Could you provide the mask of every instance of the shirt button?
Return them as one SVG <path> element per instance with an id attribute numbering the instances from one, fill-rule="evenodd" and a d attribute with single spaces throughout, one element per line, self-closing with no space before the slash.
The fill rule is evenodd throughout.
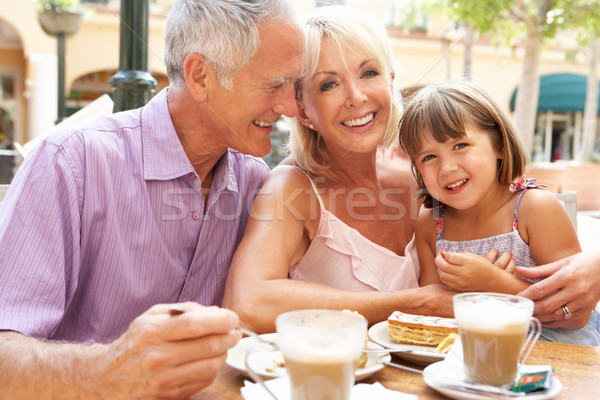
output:
<path id="1" fill-rule="evenodd" d="M 200 218 L 200 214 L 199 213 L 195 211 L 195 212 L 192 213 L 192 217 L 194 220 L 198 220 Z"/>
<path id="2" fill-rule="evenodd" d="M 195 176 L 196 177 L 194 173 L 190 173 L 189 175 L 188 173 L 188 179 L 191 181 L 195 180 Z"/>

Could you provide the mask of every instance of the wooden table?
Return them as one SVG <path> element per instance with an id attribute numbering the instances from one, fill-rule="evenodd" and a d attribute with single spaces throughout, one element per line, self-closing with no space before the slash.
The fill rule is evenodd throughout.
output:
<path id="1" fill-rule="evenodd" d="M 544 342 L 537 342 L 526 364 L 551 365 L 555 368 L 554 374 L 562 383 L 563 389 L 554 399 L 575 400 L 598 399 L 600 390 L 600 347 L 595 347 Z M 361 382 L 366 383 L 379 382 L 387 388 L 417 395 L 420 400 L 438 399 L 442 400 L 447 398 L 425 384 L 420 374 L 406 371 L 391 367 L 386 367 Z M 226 365 L 218 375 L 214 383 L 202 392 L 194 397 L 194 399 L 243 399 L 240 392 L 245 377 L 236 370 Z M 393 361 L 412 366 L 415 364 L 407 363 L 394 356 Z"/>

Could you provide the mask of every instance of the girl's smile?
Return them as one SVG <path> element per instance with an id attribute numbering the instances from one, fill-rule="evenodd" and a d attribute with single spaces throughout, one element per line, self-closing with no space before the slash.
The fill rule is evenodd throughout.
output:
<path id="1" fill-rule="evenodd" d="M 445 189 L 450 192 L 454 192 L 455 193 L 461 191 L 465 186 L 469 180 L 467 179 L 463 179 L 451 184 L 446 186 Z"/>

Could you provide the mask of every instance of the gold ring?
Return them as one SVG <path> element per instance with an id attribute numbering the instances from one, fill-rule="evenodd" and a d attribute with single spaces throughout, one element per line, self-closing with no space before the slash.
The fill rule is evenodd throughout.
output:
<path id="1" fill-rule="evenodd" d="M 561 308 L 564 314 L 564 319 L 567 320 L 571 318 L 573 314 L 572 313 L 569 309 L 566 304 L 561 307 Z"/>

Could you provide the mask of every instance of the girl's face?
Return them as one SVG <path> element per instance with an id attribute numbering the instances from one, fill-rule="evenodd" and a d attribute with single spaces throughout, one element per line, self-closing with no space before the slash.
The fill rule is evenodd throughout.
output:
<path id="1" fill-rule="evenodd" d="M 392 101 L 392 86 L 391 77 L 384 74 L 380 65 L 362 49 L 356 46 L 345 46 L 341 53 L 336 45 L 325 39 L 321 45 L 319 62 L 313 78 L 306 78 L 302 80 L 301 98 L 298 102 L 298 118 L 307 126 L 312 124 L 322 137 L 330 154 L 336 152 L 343 155 L 351 151 L 363 153 L 376 151 L 386 132 Z"/>
<path id="2" fill-rule="evenodd" d="M 500 185 L 497 177 L 498 159 L 502 158 L 502 154 L 494 149 L 490 135 L 486 132 L 478 128 L 466 126 L 466 136 L 455 139 L 451 138 L 441 144 L 434 139 L 429 131 L 423 131 L 421 141 L 421 151 L 415 159 L 415 164 L 423 179 L 425 186 L 433 197 L 443 203 L 455 209 L 468 209 L 477 204 L 488 194 L 495 195 L 493 189 L 496 185 Z"/>

